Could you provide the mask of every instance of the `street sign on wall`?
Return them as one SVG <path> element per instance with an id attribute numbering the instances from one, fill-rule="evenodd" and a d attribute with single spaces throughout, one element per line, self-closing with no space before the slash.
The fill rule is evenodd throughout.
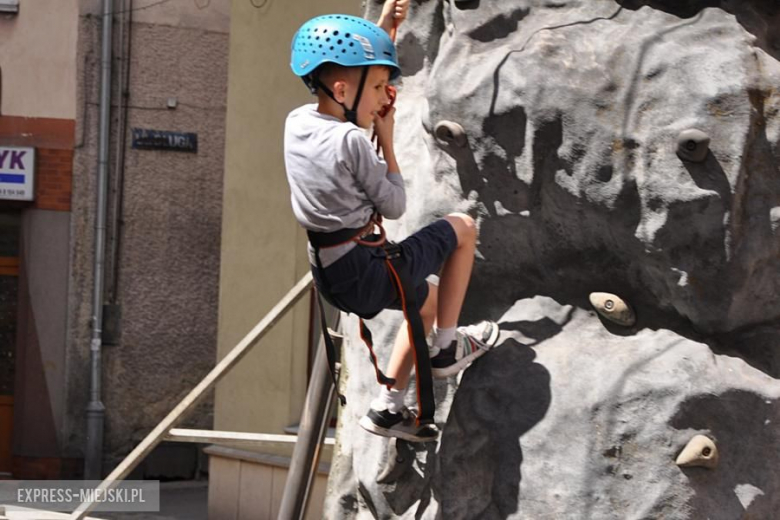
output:
<path id="1" fill-rule="evenodd" d="M 10 147 L 0 146 L 0 199 L 30 201 L 34 200 L 34 180 L 35 158 L 35 149 L 31 147 Z"/>
<path id="2" fill-rule="evenodd" d="M 155 150 L 170 150 L 197 153 L 198 146 L 197 133 L 189 133 L 132 128 L 132 149 Z"/>

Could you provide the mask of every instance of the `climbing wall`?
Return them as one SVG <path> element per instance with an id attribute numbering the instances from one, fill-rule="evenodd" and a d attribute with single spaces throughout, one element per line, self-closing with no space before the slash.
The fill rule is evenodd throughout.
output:
<path id="1" fill-rule="evenodd" d="M 396 446 L 360 430 L 357 423 L 377 389 L 359 340 L 347 342 L 346 406 L 342 411 L 326 509 L 329 518 L 491 519 L 774 518 L 780 505 L 780 278 L 780 5 L 776 1 L 422 0 L 412 2 L 410 18 L 399 30 L 398 48 L 404 74 L 399 89 L 396 140 L 409 200 L 407 215 L 388 230 L 397 239 L 452 211 L 466 211 L 477 218 L 481 232 L 476 264 L 462 322 L 488 318 L 502 322 L 500 347 L 465 371 L 462 380 L 439 383 L 437 419 L 444 432 L 439 444 L 423 447 Z M 387 311 L 374 322 L 378 345 L 389 345 L 401 318 Z M 635 319 L 616 323 L 609 311 L 622 301 L 634 311 Z M 694 445 L 693 467 L 678 457 L 697 434 L 714 444 Z M 370 1 L 365 16 L 376 20 L 380 4 Z M 350 336 L 357 338 L 355 326 L 347 320 Z"/>

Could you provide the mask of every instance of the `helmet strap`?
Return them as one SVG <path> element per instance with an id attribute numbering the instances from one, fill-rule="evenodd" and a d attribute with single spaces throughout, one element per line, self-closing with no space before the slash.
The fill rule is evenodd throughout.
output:
<path id="1" fill-rule="evenodd" d="M 320 89 L 329 97 L 343 108 L 345 117 L 348 121 L 356 125 L 357 125 L 357 111 L 362 95 L 367 78 L 369 66 L 365 66 L 362 71 L 357 93 L 351 110 L 347 108 L 347 106 L 337 100 L 331 90 L 321 82 L 316 74 L 312 74 L 311 80 L 311 84 L 314 88 L 316 93 L 316 88 Z"/>

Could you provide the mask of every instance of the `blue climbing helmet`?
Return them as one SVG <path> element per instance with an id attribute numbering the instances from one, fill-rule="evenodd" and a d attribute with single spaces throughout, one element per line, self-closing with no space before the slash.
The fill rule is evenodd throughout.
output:
<path id="1" fill-rule="evenodd" d="M 389 35 L 380 27 L 364 19 L 349 15 L 333 14 L 316 17 L 303 24 L 294 35 L 291 46 L 291 70 L 301 78 L 313 94 L 319 88 L 335 101 L 333 94 L 317 77 L 317 68 L 326 63 L 333 63 L 346 67 L 364 67 L 362 76 L 354 106 L 351 110 L 343 105 L 347 119 L 355 123 L 355 112 L 361 96 L 369 65 L 384 65 L 391 69 L 390 80 L 397 78 L 401 72 L 397 59 L 396 49 Z"/>

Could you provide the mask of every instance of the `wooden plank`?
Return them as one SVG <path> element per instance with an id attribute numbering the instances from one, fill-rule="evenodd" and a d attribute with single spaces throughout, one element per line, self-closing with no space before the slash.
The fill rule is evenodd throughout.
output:
<path id="1" fill-rule="evenodd" d="M 171 428 L 188 412 L 196 406 L 217 383 L 223 377 L 270 331 L 303 296 L 307 295 L 314 282 L 310 270 L 284 297 L 204 378 L 141 442 L 101 483 L 97 489 L 102 491 L 114 488 L 122 480 L 162 441 Z M 93 502 L 83 502 L 70 516 L 70 520 L 83 520 L 94 507 Z"/>
<path id="2" fill-rule="evenodd" d="M 238 520 L 241 476 L 241 461 L 215 457 L 209 459 L 208 510 L 208 518 L 224 520 Z"/>
<path id="3" fill-rule="evenodd" d="M 250 463 L 241 462 L 241 479 L 239 483 L 238 520 L 276 520 L 271 516 L 272 506 L 272 492 L 274 468 Z"/>
<path id="4" fill-rule="evenodd" d="M 294 435 L 256 433 L 206 430 L 184 429 L 173 428 L 165 437 L 165 440 L 180 442 L 211 443 L 217 444 L 226 442 L 235 443 L 248 443 L 252 444 L 261 443 L 270 443 L 293 444 L 297 441 L 298 437 Z M 325 441 L 325 445 L 334 445 L 334 439 L 328 437 Z"/>

